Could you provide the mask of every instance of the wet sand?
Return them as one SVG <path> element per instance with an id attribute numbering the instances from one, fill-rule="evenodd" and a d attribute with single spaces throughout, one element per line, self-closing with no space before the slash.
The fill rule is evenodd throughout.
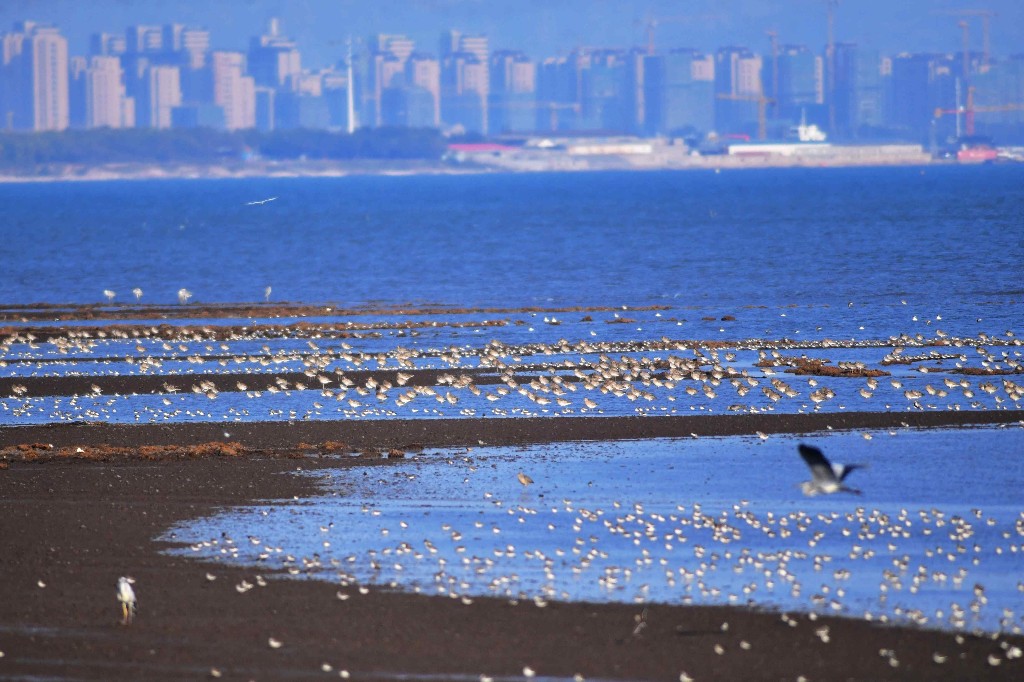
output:
<path id="1" fill-rule="evenodd" d="M 150 458 L 140 454 L 159 441 L 179 445 L 210 440 L 203 426 L 104 425 L 0 428 L 6 467 L 0 471 L 0 536 L 5 542 L 0 564 L 0 677 L 34 676 L 83 679 L 197 679 L 220 673 L 226 679 L 329 679 L 346 669 L 354 679 L 384 679 L 397 674 L 467 675 L 520 676 L 527 665 L 542 676 L 674 680 L 684 671 L 696 679 L 988 679 L 1020 679 L 1022 659 L 1007 660 L 1005 646 L 1024 646 L 1022 637 L 991 638 L 880 625 L 854 619 L 795 617 L 795 628 L 777 614 L 732 607 L 650 606 L 646 628 L 633 635 L 640 607 L 620 604 L 536 604 L 484 598 L 466 604 L 449 598 L 344 589 L 351 599 L 337 599 L 338 585 L 318 581 L 274 580 L 241 595 L 235 588 L 243 579 L 255 584 L 254 571 L 161 555 L 167 545 L 152 540 L 177 521 L 209 514 L 225 506 L 314 494 L 315 481 L 285 474 L 298 468 L 389 466 L 380 456 L 348 456 L 348 451 L 324 457 L 308 456 L 326 435 L 350 441 L 351 452 L 421 444 L 459 446 L 478 438 L 490 443 L 607 438 L 612 426 L 624 437 L 646 437 L 663 427 L 662 418 L 529 420 L 434 420 L 416 425 L 390 422 L 240 425 L 231 429 L 251 449 L 219 454 L 170 449 Z M 777 415 L 776 430 L 815 430 L 854 417 L 903 421 L 935 416 L 928 414 L 853 414 Z M 141 608 L 135 625 L 123 627 L 114 593 L 119 575 L 134 576 Z M 685 427 L 709 433 L 749 433 L 751 414 L 685 421 Z M 100 461 L 73 460 L 55 453 L 104 452 L 99 443 L 114 445 Z M 966 420 L 998 415 L 955 413 Z M 36 443 L 38 448 L 10 448 L 13 443 Z M 275 650 L 267 644 L 271 636 L 284 644 Z M 816 631 L 828 625 L 827 644 Z M 932 660 L 935 653 L 948 657 L 941 665 Z"/>

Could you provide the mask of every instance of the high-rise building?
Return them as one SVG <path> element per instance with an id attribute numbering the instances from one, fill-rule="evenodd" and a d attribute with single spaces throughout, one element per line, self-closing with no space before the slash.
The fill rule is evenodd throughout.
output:
<path id="1" fill-rule="evenodd" d="M 854 44 L 840 43 L 835 46 L 835 73 L 836 81 L 834 89 L 836 126 L 835 135 L 839 139 L 857 138 L 867 131 L 880 129 L 883 124 L 883 88 L 881 72 L 881 58 L 877 50 L 869 50 Z"/>
<path id="2" fill-rule="evenodd" d="M 645 60 L 645 88 L 646 114 L 643 129 L 649 134 L 664 134 L 673 135 L 705 133 L 714 129 L 714 57 L 689 49 L 675 49 L 664 55 L 648 56 Z"/>
<path id="3" fill-rule="evenodd" d="M 487 134 L 489 128 L 488 114 L 489 84 L 489 41 L 485 35 L 467 35 L 455 30 L 448 30 L 441 37 L 441 118 L 446 125 L 461 127 L 468 132 Z"/>
<path id="4" fill-rule="evenodd" d="M 823 103 L 823 88 L 819 79 L 821 58 L 802 45 L 784 45 L 779 49 L 777 66 L 779 82 L 775 88 L 778 98 L 774 108 L 775 117 L 790 125 L 800 121 L 803 116 L 810 112 L 812 121 L 821 123 L 816 117 L 817 111 Z"/>
<path id="5" fill-rule="evenodd" d="M 722 47 L 716 52 L 715 75 L 715 124 L 719 132 L 752 134 L 758 130 L 759 108 L 758 99 L 765 96 L 761 82 L 762 58 L 745 47 Z"/>
<path id="6" fill-rule="evenodd" d="M 125 49 L 121 59 L 127 96 L 133 98 L 138 104 L 137 113 L 137 124 L 141 127 L 148 127 L 152 124 L 149 119 L 150 108 L 146 104 L 149 97 L 149 84 L 148 71 L 151 65 L 169 63 L 172 52 L 164 50 L 164 31 L 159 25 L 129 25 L 125 31 Z"/>
<path id="7" fill-rule="evenodd" d="M 23 114 L 21 110 L 26 90 L 24 71 L 21 67 L 22 54 L 26 35 L 15 27 L 15 31 L 0 35 L 0 130 L 11 130 L 22 126 L 20 118 Z"/>
<path id="8" fill-rule="evenodd" d="M 634 48 L 627 53 L 624 58 L 624 77 L 625 81 L 623 85 L 624 131 L 633 134 L 643 134 L 649 113 L 648 108 L 647 93 L 649 89 L 647 83 L 650 77 L 648 70 L 648 60 L 649 54 L 646 48 Z"/>
<path id="9" fill-rule="evenodd" d="M 517 132 L 526 132 L 535 130 L 537 121 L 537 65 L 519 51 L 499 51 L 492 55 L 490 61 L 490 99 L 489 103 L 490 129 L 492 133 Z"/>
<path id="10" fill-rule="evenodd" d="M 210 31 L 204 28 L 186 26 L 182 24 L 172 23 L 162 27 L 162 39 L 163 51 L 168 54 L 168 62 L 186 69 L 202 69 L 206 64 L 207 55 L 210 49 Z"/>
<path id="11" fill-rule="evenodd" d="M 61 35 L 56 27 L 40 25 L 24 21 L 21 25 L 24 30 L 20 54 L 9 63 L 7 67 L 15 70 L 11 77 L 16 86 L 13 90 L 13 101 L 7 102 L 14 128 L 39 131 L 48 130 L 65 130 L 69 125 L 69 66 L 67 40 Z"/>
<path id="12" fill-rule="evenodd" d="M 276 127 L 275 113 L 276 105 L 276 90 L 263 86 L 255 86 L 254 90 L 255 104 L 255 127 L 262 131 L 273 131 Z"/>
<path id="13" fill-rule="evenodd" d="M 537 113 L 536 130 L 552 132 L 573 130 L 577 129 L 580 109 L 580 81 L 578 74 L 577 61 L 583 57 L 578 52 L 570 57 L 550 57 L 539 63 L 537 71 Z"/>
<path id="14" fill-rule="evenodd" d="M 255 117 L 255 85 L 253 77 L 245 75 L 245 55 L 237 52 L 215 51 L 211 56 L 214 104 L 223 109 L 225 127 L 230 130 L 255 128 Z"/>
<path id="15" fill-rule="evenodd" d="M 148 125 L 153 128 L 169 128 L 172 124 L 172 110 L 182 104 L 182 97 L 180 75 L 180 69 L 176 66 L 151 66 L 148 71 L 148 80 L 147 97 L 144 105 L 147 109 L 147 115 Z"/>
<path id="16" fill-rule="evenodd" d="M 349 130 L 349 94 L 348 90 L 349 84 L 349 73 L 347 63 L 342 62 L 334 69 L 324 74 L 323 81 L 323 96 L 327 106 L 329 117 L 329 124 L 331 128 L 345 130 Z M 353 91 L 353 110 L 355 102 Z"/>
<path id="17" fill-rule="evenodd" d="M 75 129 L 84 129 L 86 125 L 86 84 L 89 62 L 85 56 L 71 56 L 69 60 L 69 127 Z"/>
<path id="18" fill-rule="evenodd" d="M 84 77 L 85 115 L 85 127 L 90 128 L 105 127 L 114 128 L 130 127 L 134 124 L 134 120 L 127 120 L 134 112 L 132 107 L 126 103 L 125 87 L 123 81 L 123 71 L 118 57 L 98 55 L 90 58 L 89 65 Z"/>
<path id="19" fill-rule="evenodd" d="M 0 128 L 27 130 L 64 130 L 70 123 L 69 98 L 69 61 L 66 41 L 57 28 L 28 21 L 14 23 L 12 32 L 0 36 Z"/>
<path id="20" fill-rule="evenodd" d="M 407 83 L 408 62 L 415 49 L 415 43 L 404 35 L 392 34 L 378 34 L 369 38 L 370 52 L 365 64 L 365 73 L 362 79 L 362 111 L 359 119 L 373 126 L 386 125 L 385 119 L 390 121 L 395 119 L 394 115 L 384 115 L 384 90 L 405 87 Z M 387 99 L 391 105 L 400 102 L 393 94 Z"/>
<path id="21" fill-rule="evenodd" d="M 404 35 L 394 34 L 378 34 L 371 38 L 372 51 L 376 53 L 389 54 L 396 58 L 399 62 L 405 63 L 415 50 L 415 42 Z"/>
<path id="22" fill-rule="evenodd" d="M 426 88 L 410 85 L 404 85 L 386 88 L 382 93 L 381 108 L 383 125 L 388 126 L 415 127 L 433 127 L 436 113 L 434 96 Z"/>
<path id="23" fill-rule="evenodd" d="M 126 40 L 124 35 L 101 32 L 102 33 L 93 33 L 90 37 L 90 41 L 89 56 L 118 56 L 124 54 L 126 50 Z"/>
<path id="24" fill-rule="evenodd" d="M 580 74 L 580 114 L 578 125 L 579 130 L 623 133 L 630 129 L 632 118 L 629 111 L 629 99 L 627 95 L 627 55 L 618 50 L 597 50 L 584 52 L 577 64 L 584 67 Z"/>
<path id="25" fill-rule="evenodd" d="M 160 26 L 150 25 L 134 25 L 127 27 L 125 34 L 125 52 L 129 54 L 144 53 L 160 53 L 164 50 L 163 31 Z"/>
<path id="26" fill-rule="evenodd" d="M 886 89 L 886 118 L 891 128 L 907 137 L 926 140 L 930 134 L 936 108 L 957 109 L 957 87 L 958 79 L 954 73 L 954 62 L 948 54 L 912 54 L 904 53 L 892 58 L 892 73 Z M 956 118 L 938 120 L 936 132 L 940 137 L 955 136 Z"/>
<path id="27" fill-rule="evenodd" d="M 301 74 L 301 56 L 294 42 L 280 34 L 279 21 L 275 18 L 270 20 L 266 34 L 251 39 L 248 57 L 248 65 L 249 73 L 257 85 L 282 90 L 295 89 L 296 85 L 293 81 Z"/>
<path id="28" fill-rule="evenodd" d="M 414 99 L 407 108 L 410 113 L 410 117 L 416 121 L 416 127 L 440 127 L 441 121 L 440 98 L 441 94 L 440 75 L 440 62 L 432 55 L 412 52 L 406 64 L 406 80 L 409 87 L 423 91 L 415 95 Z M 429 94 L 429 107 L 426 106 L 423 92 Z M 424 113 L 429 108 L 429 116 Z"/>
<path id="29" fill-rule="evenodd" d="M 369 55 L 366 64 L 365 86 L 363 90 L 363 107 L 360 119 L 375 128 L 384 124 L 383 105 L 383 91 L 390 88 L 398 88 L 405 85 L 405 63 L 393 54 L 386 52 L 376 52 Z"/>

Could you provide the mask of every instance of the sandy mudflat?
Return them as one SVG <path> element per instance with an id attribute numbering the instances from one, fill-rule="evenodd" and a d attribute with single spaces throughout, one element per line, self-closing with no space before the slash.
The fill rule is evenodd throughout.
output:
<path id="1" fill-rule="evenodd" d="M 458 445 L 473 437 L 493 443 L 607 438 L 612 427 L 622 436 L 677 435 L 679 429 L 722 434 L 772 428 L 777 431 L 813 431 L 844 420 L 895 420 L 936 418 L 940 415 L 779 415 L 774 423 L 748 423 L 750 416 L 704 417 L 678 424 L 658 419 L 433 420 L 427 423 L 250 424 L 234 428 L 243 454 L 210 456 L 164 451 L 150 459 L 136 457 L 143 446 L 162 442 L 184 444 L 214 440 L 203 426 L 138 427 L 125 425 L 0 428 L 8 466 L 0 471 L 0 576 L 0 678 L 141 679 L 198 679 L 217 671 L 226 679 L 337 679 L 341 669 L 356 679 L 385 679 L 398 674 L 466 675 L 521 676 L 524 665 L 552 677 L 677 680 L 681 671 L 699 679 L 1019 679 L 1024 672 L 1021 659 L 1007 660 L 1006 646 L 1024 646 L 1021 637 L 981 638 L 944 632 L 889 627 L 853 619 L 796 617 L 796 627 L 784 623 L 778 614 L 724 607 L 651 606 L 646 629 L 633 635 L 638 606 L 618 604 L 513 604 L 501 599 L 474 599 L 470 605 L 449 598 L 344 589 L 352 598 L 338 600 L 338 585 L 316 581 L 272 580 L 241 595 L 235 587 L 244 580 L 255 584 L 256 572 L 161 555 L 162 544 L 152 540 L 176 521 L 208 514 L 227 505 L 313 494 L 312 480 L 283 474 L 298 467 L 387 466 L 390 460 L 345 454 L 321 458 L 306 456 L 294 444 L 347 439 L 360 449 L 418 443 Z M 134 626 L 122 627 L 114 592 L 118 575 L 135 577 L 141 610 Z M 106 461 L 83 461 L 54 456 L 80 448 Z M 995 413 L 954 413 L 966 421 L 994 418 Z M 14 443 L 39 443 L 54 447 L 16 450 Z M 126 449 L 103 454 L 100 442 Z M 284 644 L 275 650 L 267 644 L 271 636 Z M 948 657 L 941 665 L 932 660 L 935 653 Z M 828 625 L 827 644 L 817 631 Z"/>

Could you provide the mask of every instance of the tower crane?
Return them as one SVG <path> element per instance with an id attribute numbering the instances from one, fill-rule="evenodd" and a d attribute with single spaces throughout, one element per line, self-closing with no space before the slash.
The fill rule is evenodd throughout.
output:
<path id="1" fill-rule="evenodd" d="M 722 18 L 722 15 L 716 14 L 701 14 L 697 15 L 681 15 L 666 17 L 658 17 L 648 16 L 641 22 L 635 23 L 642 23 L 644 27 L 646 51 L 649 56 L 655 54 L 655 35 L 658 26 L 669 23 L 692 23 L 704 21 L 714 21 Z"/>
<path id="2" fill-rule="evenodd" d="M 975 106 L 974 97 L 975 90 L 974 86 L 968 87 L 966 105 L 955 109 L 946 109 L 939 107 L 934 110 L 934 119 L 939 119 L 945 115 L 964 115 L 965 131 L 966 135 L 971 136 L 975 135 L 975 113 L 983 113 L 1024 110 L 1024 103 L 1014 103 L 998 105 L 991 105 Z"/>
<path id="3" fill-rule="evenodd" d="M 778 44 L 778 34 L 776 30 L 766 30 L 766 35 L 769 37 L 771 46 L 772 68 L 772 100 L 771 105 L 773 109 L 773 118 L 777 113 L 779 85 L 779 64 L 778 59 L 779 55 Z"/>
<path id="4" fill-rule="evenodd" d="M 983 60 L 983 66 L 987 68 L 990 61 L 990 37 L 991 19 L 996 16 L 996 12 L 988 9 L 977 8 L 977 9 L 937 10 L 935 14 L 960 17 L 966 19 L 977 17 L 981 18 L 982 24 Z"/>
<path id="5" fill-rule="evenodd" d="M 765 96 L 763 91 L 756 94 L 730 94 L 724 93 L 716 95 L 718 99 L 737 101 L 745 101 L 756 102 L 758 106 L 758 139 L 764 141 L 767 137 L 766 110 L 767 104 L 774 104 L 775 100 Z"/>

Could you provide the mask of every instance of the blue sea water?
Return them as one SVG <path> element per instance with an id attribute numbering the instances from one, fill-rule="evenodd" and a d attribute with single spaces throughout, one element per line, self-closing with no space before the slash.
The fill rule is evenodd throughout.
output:
<path id="1" fill-rule="evenodd" d="M 338 178 L 68 182 L 0 185 L 0 257 L 5 273 L 0 303 L 102 302 L 105 288 L 127 301 L 134 286 L 144 289 L 143 302 L 174 302 L 179 288 L 192 290 L 196 301 L 259 301 L 268 285 L 274 300 L 355 304 L 375 301 L 477 305 L 574 305 L 785 306 L 888 303 L 898 299 L 935 307 L 1003 303 L 1024 297 L 1020 276 L 1024 253 L 1024 166 L 867 169 L 814 169 L 506 175 L 357 176 Z"/>

